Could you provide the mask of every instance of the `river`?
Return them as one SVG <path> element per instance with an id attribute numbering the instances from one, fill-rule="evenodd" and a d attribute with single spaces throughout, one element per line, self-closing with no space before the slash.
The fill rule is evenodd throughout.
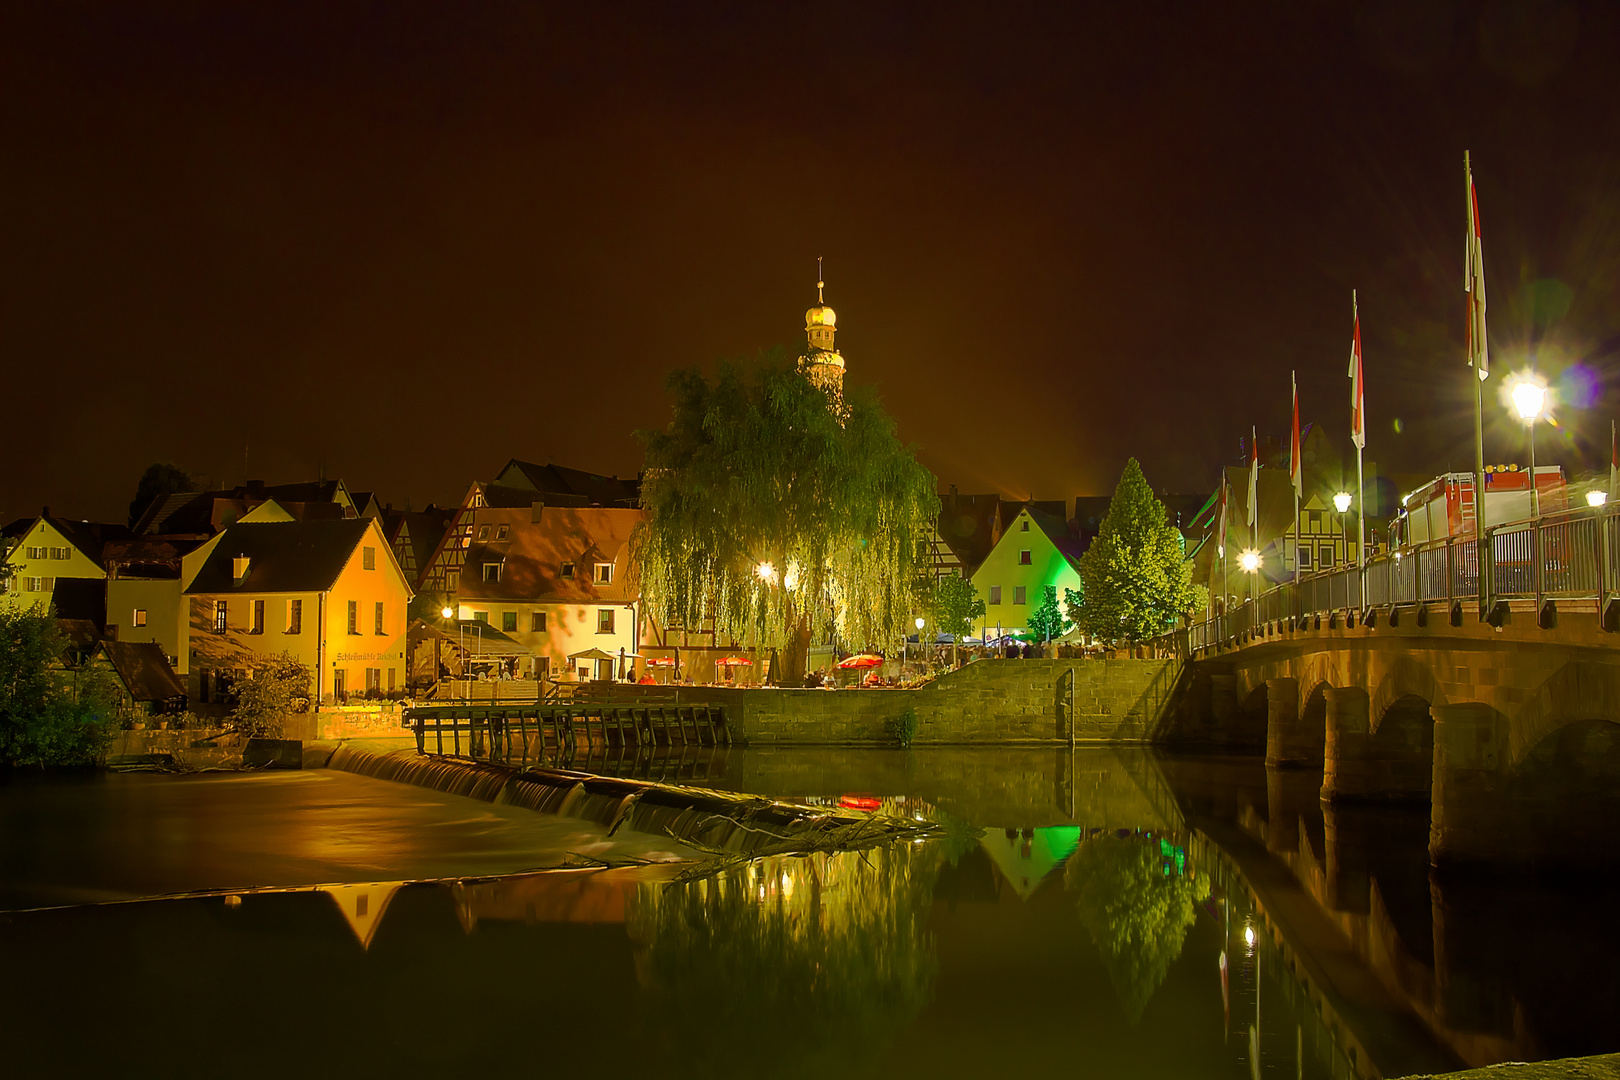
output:
<path id="1" fill-rule="evenodd" d="M 700 1076 L 813 1076 L 1374 1077 L 1620 1049 L 1611 1019 L 1620 1000 L 1620 938 L 1605 910 L 1611 884 L 1603 879 L 1435 878 L 1425 862 L 1426 808 L 1321 808 L 1318 774 L 1270 771 L 1253 759 L 1173 759 L 1144 750 L 692 750 L 687 756 L 575 763 L 601 772 L 654 777 L 935 822 L 937 838 L 861 852 L 761 859 L 686 882 L 698 854 L 671 840 L 342 772 L 12 778 L 0 784 L 0 1024 L 10 1075 L 502 1075 L 562 1069 Z"/>

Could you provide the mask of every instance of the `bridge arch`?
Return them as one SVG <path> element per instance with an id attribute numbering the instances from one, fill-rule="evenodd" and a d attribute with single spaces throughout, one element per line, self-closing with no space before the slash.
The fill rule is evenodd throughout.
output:
<path id="1" fill-rule="evenodd" d="M 1310 690 L 1302 694 L 1300 709 L 1300 722 L 1303 729 L 1325 732 L 1327 720 L 1327 691 L 1333 688 L 1332 683 L 1325 679 L 1318 679 L 1311 683 L 1301 682 L 1302 686 L 1307 685 L 1312 686 Z"/>
<path id="2" fill-rule="evenodd" d="M 1513 717 L 1509 727 L 1509 763 L 1517 769 L 1541 743 L 1568 725 L 1590 721 L 1620 722 L 1620 665 L 1589 661 L 1570 661 L 1561 666 L 1532 693 Z"/>
<path id="3" fill-rule="evenodd" d="M 1409 712 L 1412 704 L 1404 699 L 1415 698 L 1421 700 L 1426 708 L 1449 703 L 1442 687 L 1429 666 L 1407 655 L 1401 655 L 1393 659 L 1371 698 L 1369 705 L 1370 731 L 1376 735 L 1395 704 L 1404 702 L 1403 709 Z"/>

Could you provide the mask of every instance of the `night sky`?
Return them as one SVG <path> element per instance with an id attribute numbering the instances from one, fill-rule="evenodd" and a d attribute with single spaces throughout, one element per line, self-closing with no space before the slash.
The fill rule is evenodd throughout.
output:
<path id="1" fill-rule="evenodd" d="M 1481 203 L 1495 372 L 1537 361 L 1562 392 L 1539 456 L 1578 471 L 1606 465 L 1620 340 L 1620 5 L 1549 0 L 1068 4 L 691 4 L 60 2 L 0 5 L 0 387 L 4 397 L 0 517 L 53 512 L 121 521 L 143 467 L 164 459 L 223 483 L 271 482 L 335 475 L 397 504 L 453 501 L 512 456 L 628 475 L 641 463 L 631 431 L 664 423 L 668 370 L 800 341 L 820 255 L 851 382 L 873 384 L 942 486 L 1052 499 L 1110 490 L 1127 454 L 1164 490 L 1207 490 L 1250 426 L 1286 431 L 1289 368 L 1299 368 L 1304 412 L 1346 443 L 1351 288 L 1360 289 L 1371 425 L 1368 456 L 1389 472 L 1472 467 L 1470 391 L 1463 359 L 1463 150 L 1472 150 Z M 1487 461 L 1523 461 L 1523 434 L 1491 400 Z"/>

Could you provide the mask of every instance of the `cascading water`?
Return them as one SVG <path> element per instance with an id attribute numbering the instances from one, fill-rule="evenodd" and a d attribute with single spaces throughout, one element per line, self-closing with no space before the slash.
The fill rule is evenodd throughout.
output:
<path id="1" fill-rule="evenodd" d="M 610 833 L 624 826 L 645 834 L 667 836 L 715 854 L 746 857 L 816 850 L 859 848 L 902 838 L 920 838 L 939 829 L 931 822 L 799 806 L 748 795 L 546 768 L 522 770 L 480 762 L 424 756 L 409 750 L 382 755 L 342 746 L 330 757 L 328 767 L 486 801 L 591 821 L 607 827 Z"/>

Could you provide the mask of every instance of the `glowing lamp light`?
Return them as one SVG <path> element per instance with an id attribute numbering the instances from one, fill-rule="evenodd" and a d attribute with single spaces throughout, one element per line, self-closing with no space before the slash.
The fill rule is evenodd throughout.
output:
<path id="1" fill-rule="evenodd" d="M 925 627 L 925 620 L 922 616 L 915 619 L 915 626 L 920 631 Z"/>
<path id="2" fill-rule="evenodd" d="M 453 617 L 456 611 L 450 606 L 446 606 L 441 609 L 441 616 L 445 619 L 449 619 Z"/>
<path id="3" fill-rule="evenodd" d="M 1587 504 L 1591 507 L 1601 507 L 1607 504 L 1607 493 L 1601 490 L 1592 490 L 1587 493 L 1586 498 Z"/>
<path id="4" fill-rule="evenodd" d="M 1261 562 L 1261 557 L 1259 552 L 1253 549 L 1246 549 L 1241 553 L 1240 560 L 1240 564 L 1243 570 L 1247 572 L 1254 572 L 1259 569 Z"/>
<path id="5" fill-rule="evenodd" d="M 1546 388 L 1531 380 L 1525 380 L 1518 383 L 1511 391 L 1511 399 L 1521 419 L 1533 422 L 1541 413 L 1545 404 Z"/>
<path id="6" fill-rule="evenodd" d="M 1347 491 L 1342 491 L 1333 496 L 1333 503 L 1338 513 L 1342 514 L 1347 512 L 1352 501 L 1352 497 Z"/>
<path id="7" fill-rule="evenodd" d="M 768 582 L 774 582 L 776 575 L 776 571 L 773 564 L 768 561 L 762 561 L 756 568 L 756 574 L 763 581 Z"/>
<path id="8" fill-rule="evenodd" d="M 1256 942 L 1256 935 L 1252 926 L 1246 926 L 1244 930 L 1244 939 L 1246 944 L 1249 948 L 1253 948 Z"/>

